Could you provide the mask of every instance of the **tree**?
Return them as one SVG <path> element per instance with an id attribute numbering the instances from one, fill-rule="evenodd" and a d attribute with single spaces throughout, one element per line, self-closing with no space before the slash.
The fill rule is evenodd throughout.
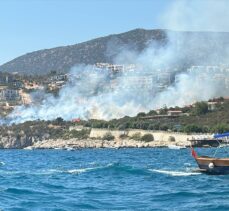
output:
<path id="1" fill-rule="evenodd" d="M 164 105 L 164 107 L 160 109 L 159 114 L 162 115 L 166 115 L 168 111 L 168 109 L 166 105 Z"/>
<path id="2" fill-rule="evenodd" d="M 137 114 L 137 117 L 143 117 L 147 115 L 143 112 L 141 112 Z"/>
<path id="3" fill-rule="evenodd" d="M 58 119 L 57 117 L 55 121 L 57 125 L 61 125 L 64 121 L 62 117 L 58 117 Z"/>
<path id="4" fill-rule="evenodd" d="M 207 113 L 208 111 L 208 104 L 205 102 L 198 102 L 195 104 L 194 113 L 196 115 L 202 115 Z"/>
<path id="5" fill-rule="evenodd" d="M 152 111 L 149 111 L 148 115 L 157 115 L 157 112 L 154 110 L 150 110 Z"/>
<path id="6" fill-rule="evenodd" d="M 228 132 L 229 130 L 229 125 L 228 124 L 220 123 L 222 124 L 218 124 L 214 127 L 213 127 L 211 131 L 215 133 L 221 133 Z"/>
<path id="7" fill-rule="evenodd" d="M 194 132 L 198 133 L 202 132 L 202 128 L 194 124 L 188 124 L 190 125 L 186 125 L 184 128 L 184 132 L 189 133 Z"/>

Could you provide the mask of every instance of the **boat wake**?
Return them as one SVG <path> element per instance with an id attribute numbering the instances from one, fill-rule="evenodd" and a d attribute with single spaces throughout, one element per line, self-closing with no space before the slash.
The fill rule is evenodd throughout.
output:
<path id="1" fill-rule="evenodd" d="M 92 167 L 90 168 L 84 168 L 74 169 L 63 171 L 63 173 L 76 174 L 85 173 L 91 171 L 92 171 L 103 168 L 104 167 L 93 167 L 95 168 Z"/>
<path id="2" fill-rule="evenodd" d="M 43 169 L 36 171 L 8 171 L 2 170 L 0 171 L 0 175 L 7 174 L 15 174 L 20 175 L 18 174 L 29 175 L 42 175 L 63 174 L 80 174 L 97 171 L 108 172 L 112 171 L 113 172 L 125 174 L 138 175 L 148 175 L 153 173 L 157 173 L 162 174 L 173 176 L 192 176 L 202 174 L 199 172 L 193 172 L 191 168 L 186 168 L 186 171 L 174 171 L 162 169 L 152 169 L 136 167 L 131 165 L 124 165 L 118 162 L 113 162 L 115 163 L 109 163 L 105 165 L 91 166 L 82 168 L 62 169 Z M 0 161 L 0 165 L 5 165 L 1 163 Z"/>
<path id="3" fill-rule="evenodd" d="M 100 167 L 94 168 L 87 168 L 71 169 L 67 170 L 59 169 L 46 169 L 35 171 L 18 171 L 0 170 L 0 175 L 37 175 L 37 176 L 41 175 L 46 175 L 63 174 L 77 174 L 84 173 L 86 172 L 95 170 L 99 168 Z"/>
<path id="4" fill-rule="evenodd" d="M 112 162 L 114 163 L 110 163 L 103 165 L 94 166 L 90 166 L 79 168 L 66 169 L 58 168 L 46 169 L 42 169 L 35 171 L 28 170 L 28 171 L 17 171 L 11 170 L 13 171 L 5 170 L 0 170 L 0 175 L 9 174 L 14 175 L 38 175 L 36 176 L 42 175 L 46 175 L 65 174 L 80 174 L 92 172 L 97 172 L 99 171 L 103 173 L 110 172 L 125 174 L 140 175 L 150 174 L 149 170 L 146 168 L 141 168 L 130 165 L 125 165 L 118 162 Z"/>
<path id="5" fill-rule="evenodd" d="M 71 169 L 47 169 L 37 172 L 32 173 L 32 174 L 39 175 L 45 175 L 60 174 L 77 174 L 84 173 L 86 172 L 95 170 L 100 168 L 101 167 L 97 167 L 93 168 L 87 168 Z"/>
<path id="6" fill-rule="evenodd" d="M 192 176 L 199 175 L 201 174 L 200 172 L 196 172 L 180 171 L 172 171 L 168 170 L 152 169 L 148 169 L 152 172 L 154 172 L 167 175 L 174 176 Z"/>
<path id="7" fill-rule="evenodd" d="M 147 173 L 147 169 L 142 168 L 138 168 L 130 165 L 124 165 L 118 162 L 113 162 L 115 163 L 110 163 L 104 166 L 91 167 L 87 168 L 74 169 L 66 171 L 65 173 L 76 174 L 85 173 L 91 171 L 113 171 L 125 174 L 145 174 Z"/>

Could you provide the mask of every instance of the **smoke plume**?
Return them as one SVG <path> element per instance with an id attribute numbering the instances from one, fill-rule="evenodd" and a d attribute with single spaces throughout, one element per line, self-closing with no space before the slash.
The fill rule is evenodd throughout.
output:
<path id="1" fill-rule="evenodd" d="M 162 16 L 161 21 L 166 28 L 174 30 L 189 31 L 213 31 L 215 32 L 180 32 L 165 30 L 167 41 L 165 45 L 159 45 L 154 39 L 149 43 L 147 48 L 140 52 L 131 50 L 128 46 L 124 48 L 111 47 L 109 44 L 109 49 L 118 49 L 118 55 L 114 58 L 114 63 L 127 65 L 132 64 L 136 65 L 136 71 L 132 72 L 124 72 L 117 74 L 111 75 L 109 71 L 97 71 L 91 66 L 80 65 L 73 68 L 70 73 L 69 80 L 66 84 L 60 91 L 58 97 L 54 97 L 46 94 L 40 104 L 32 105 L 28 107 L 22 106 L 17 107 L 8 117 L 12 123 L 18 123 L 30 120 L 42 119 L 43 120 L 50 120 L 60 117 L 66 120 L 70 120 L 74 118 L 89 119 L 108 119 L 119 118 L 125 116 L 133 116 L 140 112 L 146 112 L 150 110 L 159 108 L 165 105 L 168 107 L 189 105 L 197 101 L 207 100 L 214 97 L 226 96 L 228 91 L 225 78 L 229 77 L 229 49 L 224 46 L 228 46 L 229 36 L 225 33 L 217 33 L 216 31 L 228 31 L 228 13 L 227 9 L 229 5 L 227 1 L 213 1 L 175 1 Z M 145 80 L 147 85 L 145 86 L 138 83 L 138 78 Z M 169 80 L 169 86 L 164 86 L 163 77 Z M 191 69 L 190 66 L 196 66 Z"/>

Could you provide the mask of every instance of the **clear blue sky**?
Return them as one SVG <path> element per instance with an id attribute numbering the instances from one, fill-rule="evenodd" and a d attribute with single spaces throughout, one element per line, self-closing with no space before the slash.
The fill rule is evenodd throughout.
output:
<path id="1" fill-rule="evenodd" d="M 137 28 L 153 29 L 154 28 L 162 28 L 158 20 L 160 15 L 170 5 L 170 0 L 0 0 L 0 65 L 16 57 L 26 53 L 41 49 L 73 44 L 89 40 L 94 38 L 111 34 L 123 32 Z"/>

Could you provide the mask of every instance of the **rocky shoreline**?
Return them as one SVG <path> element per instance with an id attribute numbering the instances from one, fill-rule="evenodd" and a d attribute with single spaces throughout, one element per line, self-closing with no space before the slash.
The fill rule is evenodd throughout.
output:
<path id="1" fill-rule="evenodd" d="M 113 141 L 94 139 L 84 139 L 86 140 L 71 139 L 67 140 L 59 139 L 56 140 L 50 139 L 42 141 L 39 141 L 30 146 L 29 146 L 24 149 L 72 149 L 93 148 L 132 148 L 161 147 L 167 147 L 171 144 L 178 146 L 184 147 L 188 147 L 190 146 L 190 142 L 171 143 L 162 141 L 157 141 L 145 142 L 128 139 L 120 140 L 111 140 Z"/>
<path id="2" fill-rule="evenodd" d="M 159 148 L 172 146 L 185 147 L 190 147 L 190 140 L 194 138 L 194 136 L 189 134 L 179 133 L 166 132 L 162 131 L 137 130 L 133 130 L 123 131 L 119 130 L 97 129 L 91 129 L 89 138 L 85 139 L 80 139 L 74 138 L 66 140 L 60 139 L 47 139 L 42 141 L 38 141 L 34 143 L 30 146 L 25 149 L 65 149 L 69 150 L 73 149 L 92 148 L 117 148 L 115 149 L 122 148 L 144 148 L 148 147 L 153 148 Z M 153 141 L 149 141 L 135 140 L 130 138 L 137 133 L 141 135 L 149 134 L 153 135 L 154 139 Z M 114 138 L 114 140 L 105 140 L 101 138 L 109 132 Z M 127 138 L 119 138 L 123 135 Z"/>
<path id="3" fill-rule="evenodd" d="M 0 136 L 0 148 L 3 149 L 68 149 L 97 148 L 144 148 L 149 147 L 153 148 L 158 147 L 167 147 L 171 146 L 184 147 L 190 147 L 192 141 L 201 137 L 205 139 L 210 138 L 210 134 L 189 134 L 173 132 L 158 131 L 142 130 L 130 130 L 126 131 L 116 130 L 87 128 L 86 130 L 89 131 L 87 136 L 83 138 L 77 137 L 61 137 L 53 138 L 47 133 L 36 135 L 33 132 L 29 135 L 22 132 L 16 133 L 8 132 L 4 137 L 2 133 Z M 153 139 L 151 140 L 135 139 L 137 133 L 141 138 L 145 135 L 150 135 Z M 112 139 L 105 139 L 107 133 L 109 133 Z M 79 128 L 70 128 L 69 131 L 77 131 Z M 79 131 L 85 130 L 86 129 L 81 127 Z"/>

